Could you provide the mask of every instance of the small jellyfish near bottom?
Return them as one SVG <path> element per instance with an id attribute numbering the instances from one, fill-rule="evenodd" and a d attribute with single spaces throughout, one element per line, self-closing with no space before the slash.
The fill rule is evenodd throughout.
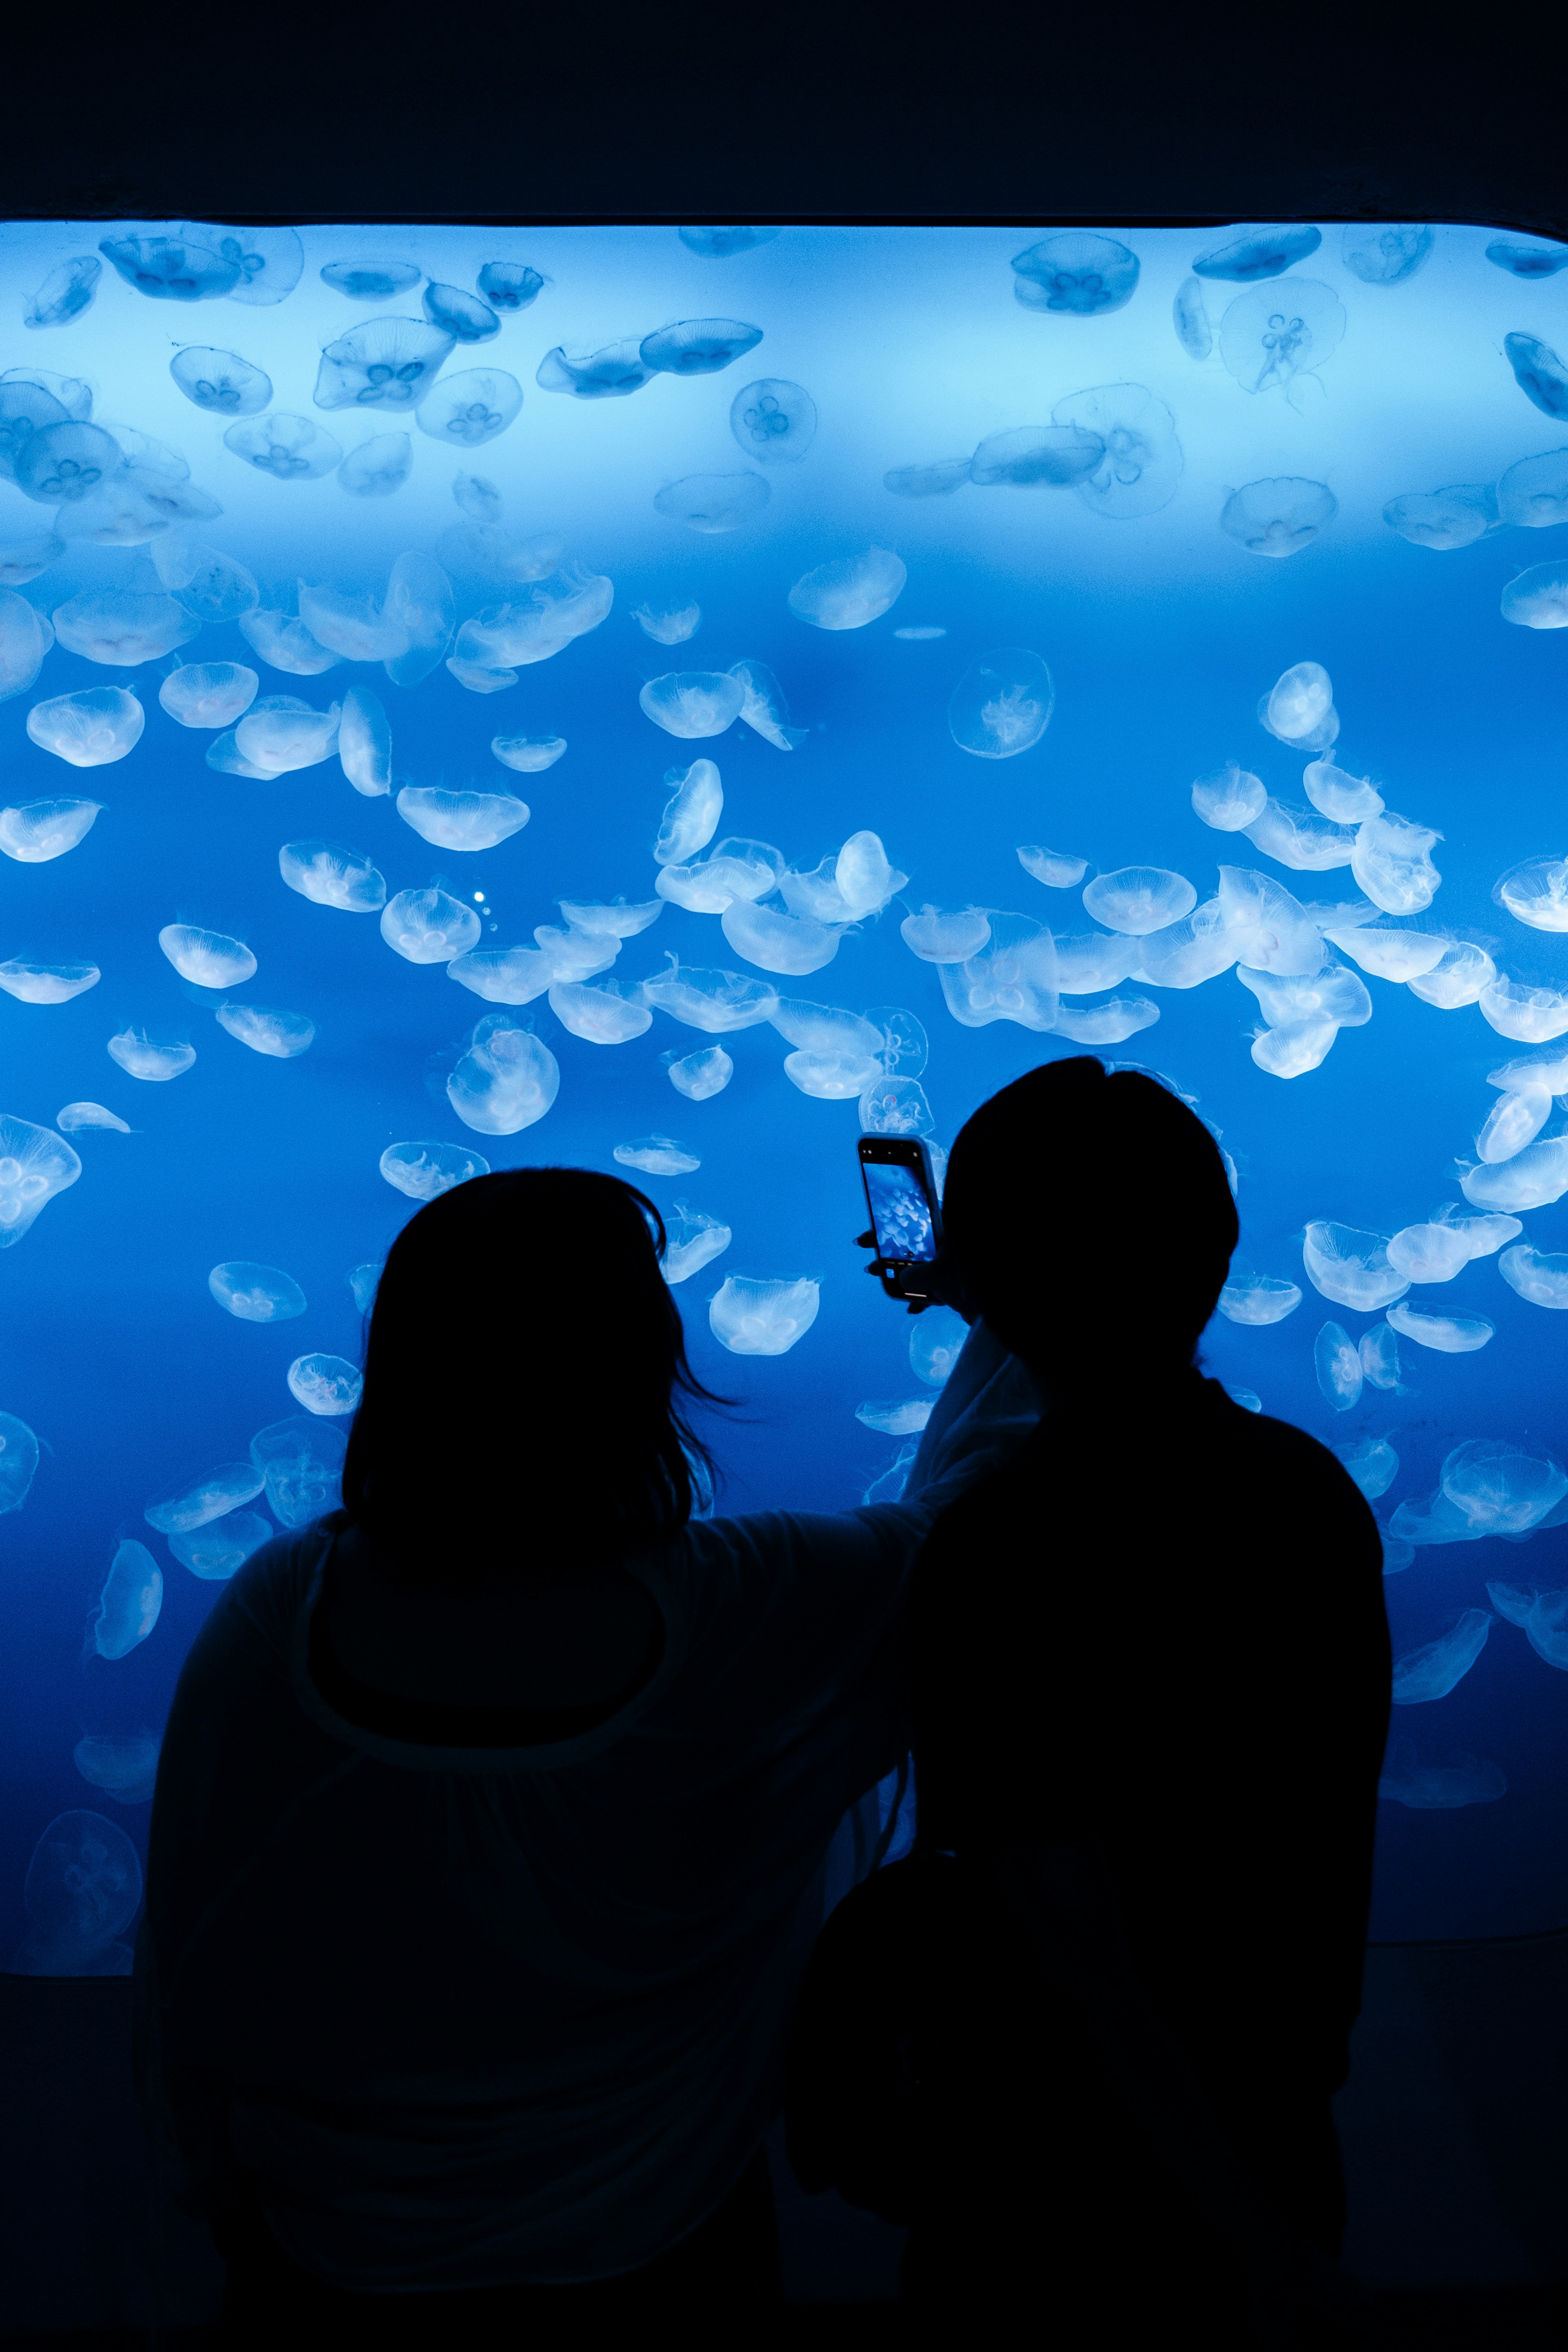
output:
<path id="1" fill-rule="evenodd" d="M 810 1276 L 757 1277 L 730 1275 L 710 1304 L 709 1323 L 714 1336 L 729 1351 L 741 1355 L 779 1356 L 793 1349 L 815 1322 L 820 1307 L 820 1284 Z"/>
<path id="2" fill-rule="evenodd" d="M 24 1895 L 29 1931 L 10 1963 L 13 1974 L 69 1977 L 131 1974 L 131 1948 L 119 1940 L 142 1906 L 142 1875 L 135 1848 L 124 1832 L 99 1812 L 83 1810 L 65 1812 L 49 1822 L 37 1842 L 26 1874 Z"/>
<path id="3" fill-rule="evenodd" d="M 917 1378 L 932 1387 L 942 1387 L 952 1371 L 968 1334 L 968 1326 L 953 1308 L 940 1306 L 930 1308 L 915 1319 L 909 1341 L 910 1364 Z"/>

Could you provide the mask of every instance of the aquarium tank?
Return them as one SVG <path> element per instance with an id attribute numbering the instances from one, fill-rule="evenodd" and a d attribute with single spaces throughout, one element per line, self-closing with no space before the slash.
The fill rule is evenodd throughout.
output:
<path id="1" fill-rule="evenodd" d="M 1568 1659 L 1568 247 L 1489 226 L 1241 224 L 1218 228 L 17 223 L 0 237 L 0 1545 L 7 1649 L 0 1963 L 46 1974 L 128 1968 L 160 1735 L 182 1659 L 225 1582 L 263 1542 L 333 1506 L 379 1264 L 418 1204 L 488 1169 L 563 1162 L 626 1174 L 658 1204 L 695 1370 L 734 1407 L 710 1419 L 721 1511 L 893 1498 L 963 1335 L 948 1308 L 910 1319 L 865 1274 L 858 1135 L 924 1136 L 934 1161 L 986 1095 L 1046 1059 L 1087 1053 L 1156 1073 L 1210 1124 L 1234 1181 L 1243 1238 L 1202 1360 L 1242 1407 L 1294 1422 L 1333 1448 L 1379 1517 L 1397 1668 L 1381 1803 L 1375 1936 L 1509 1935 L 1563 1924 Z M 1152 1294 L 1186 1245 L 1152 1164 L 1134 1228 L 1101 1220 L 1089 1137 L 1062 1135 L 1083 1184 L 1069 1229 L 1042 1230 L 1019 1189 L 1018 1247 L 1144 1268 Z M 1205 1531 L 1176 1496 L 1150 1498 L 1173 1612 L 1205 1610 Z M 1097 1408 L 1129 1427 L 1128 1486 L 1099 1498 L 1109 1537 L 1136 1492 L 1137 1321 Z M 557 1344 L 544 1327 L 501 1333 L 486 1362 L 428 1367 L 459 1386 Z M 1269 1520 L 1256 1527 L 1255 1577 L 1276 1573 Z M 604 1396 L 579 1407 L 616 1444 Z"/>

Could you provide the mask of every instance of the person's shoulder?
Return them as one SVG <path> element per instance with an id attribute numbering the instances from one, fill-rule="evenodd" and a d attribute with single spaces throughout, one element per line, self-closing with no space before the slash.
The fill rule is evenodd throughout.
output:
<path id="1" fill-rule="evenodd" d="M 1342 1517 L 1376 1538 L 1376 1522 L 1363 1492 L 1330 1447 L 1299 1425 L 1238 1406 L 1215 1381 L 1205 1380 L 1205 1401 L 1230 1459 L 1275 1493 L 1285 1511 L 1303 1505 Z"/>
<path id="2" fill-rule="evenodd" d="M 308 1596 L 316 1570 L 338 1527 L 345 1523 L 343 1513 L 334 1513 L 299 1530 L 283 1530 L 255 1551 L 228 1581 L 207 1619 L 201 1637 L 211 1646 L 225 1639 L 260 1640 L 267 1645 L 287 1651 L 300 1610 Z"/>

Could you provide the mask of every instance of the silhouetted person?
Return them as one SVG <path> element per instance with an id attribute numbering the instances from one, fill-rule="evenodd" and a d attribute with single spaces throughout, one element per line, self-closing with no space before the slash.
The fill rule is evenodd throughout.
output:
<path id="1" fill-rule="evenodd" d="M 1194 1112 L 1153 1078 L 1077 1058 L 1040 1067 L 984 1104 L 953 1143 L 944 1200 L 946 1281 L 1035 1371 L 1045 1412 L 1030 1444 L 943 1511 L 916 1565 L 910 1615 L 921 1858 L 880 1874 L 830 1920 L 807 1990 L 800 2034 L 804 2168 L 912 2223 L 904 2282 L 913 2316 L 934 2332 L 1047 2324 L 1075 2347 L 1251 2343 L 1258 2266 L 1338 2250 L 1344 2208 L 1330 2096 L 1344 2079 L 1359 1990 L 1390 1672 L 1378 1530 L 1364 1499 L 1329 1451 L 1300 1430 L 1244 1410 L 1194 1364 L 1238 1234 L 1221 1152 Z M 862 2079 L 839 2115 L 832 2085 L 889 2014 L 879 2085 Z M 856 2100 L 895 2119 L 860 2130 Z"/>
<path id="2" fill-rule="evenodd" d="M 694 1391 L 653 1205 L 615 1178 L 551 1168 L 485 1176 L 422 1208 L 395 1242 L 381 1277 L 344 1477 L 344 1508 L 257 1553 L 217 1601 L 181 1673 L 160 1763 L 138 1969 L 144 2095 L 228 2262 L 227 2338 L 273 2347 L 304 2326 L 345 2343 L 459 2345 L 592 2325 L 592 2313 L 668 2315 L 689 2340 L 759 2341 L 778 2289 L 777 2240 L 761 2140 L 776 2105 L 781 2039 L 800 1968 L 821 1917 L 825 1856 L 841 1816 L 894 1767 L 909 1743 L 900 1634 L 909 1565 L 936 1508 L 1033 1424 L 1028 1378 L 984 1334 L 968 1347 L 931 1420 L 904 1504 L 840 1514 L 693 1519 L 695 1442 L 679 1407 Z"/>

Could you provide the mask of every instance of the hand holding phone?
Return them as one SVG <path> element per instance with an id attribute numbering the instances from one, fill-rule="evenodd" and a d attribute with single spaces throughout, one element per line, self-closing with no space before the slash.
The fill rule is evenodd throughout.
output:
<path id="1" fill-rule="evenodd" d="M 859 1161 L 871 1223 L 871 1239 L 877 1254 L 875 1266 L 889 1295 L 922 1307 L 942 1294 L 934 1286 L 936 1264 L 941 1240 L 941 1218 L 934 1176 L 928 1148 L 921 1138 L 862 1135 L 858 1146 Z"/>

